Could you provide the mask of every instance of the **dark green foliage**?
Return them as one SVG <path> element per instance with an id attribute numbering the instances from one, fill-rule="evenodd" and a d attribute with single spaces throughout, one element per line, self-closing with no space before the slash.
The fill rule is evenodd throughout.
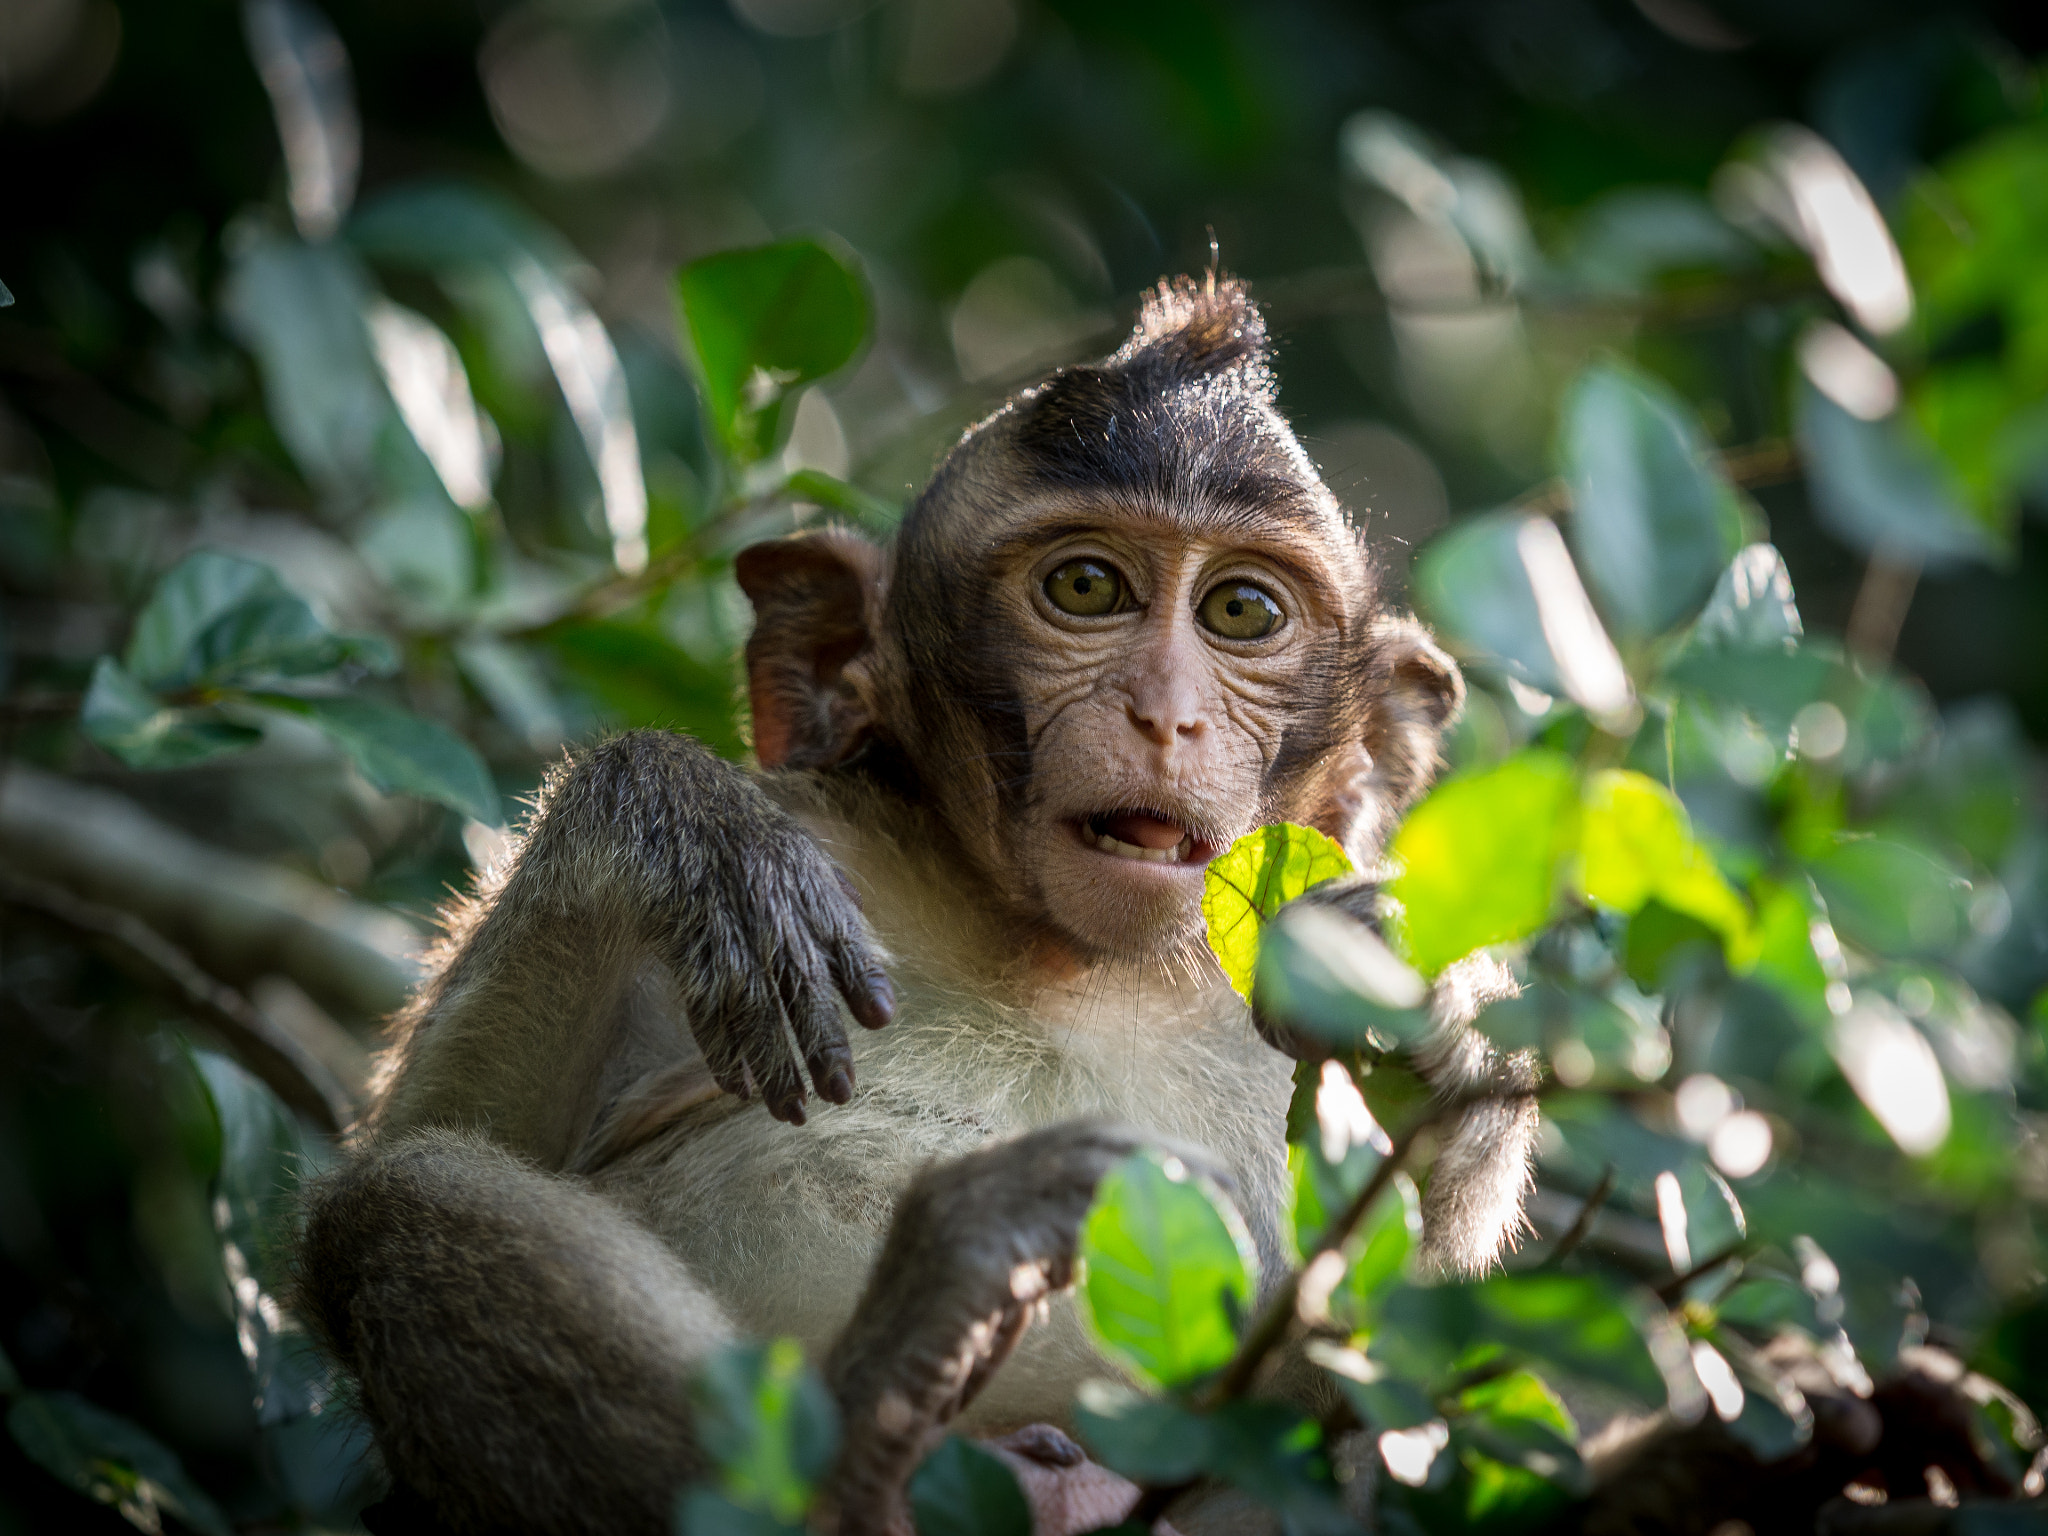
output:
<path id="1" fill-rule="evenodd" d="M 564 742 L 620 726 L 669 725 L 743 752 L 736 548 L 823 518 L 884 532 L 947 441 L 1037 367 L 1113 346 L 1139 286 L 1219 255 L 1269 303 L 1289 414 L 1474 687 L 1445 783 L 1399 833 L 1389 951 L 1272 914 L 1337 863 L 1294 831 L 1266 828 L 1211 899 L 1220 961 L 1265 1007 L 1344 1053 L 1301 1074 L 1291 1122 L 1292 1235 L 1305 1261 L 1374 1178 L 1380 1191 L 1326 1263 L 1297 1332 L 1342 1405 L 1324 1421 L 1220 1385 L 1259 1314 L 1242 1224 L 1219 1193 L 1153 1159 L 1122 1169 L 1090 1221 L 1083 1298 L 1106 1345 L 1157 1391 L 1090 1391 L 1074 1421 L 1099 1460 L 1153 1486 L 1220 1478 L 1305 1532 L 1350 1529 L 1344 1478 L 1378 1458 L 1373 1515 L 1386 1531 L 1516 1531 L 1568 1519 L 1586 1484 L 1578 1443 L 1623 1409 L 1720 1418 L 1763 1457 L 1804 1443 L 1814 1418 L 1765 1346 L 1788 1335 L 1883 1376 L 1924 1337 L 1981 1369 L 1981 1439 L 2017 1478 L 2048 1397 L 2040 1145 L 2048 1106 L 2048 835 L 2037 745 L 2048 722 L 2039 518 L 2048 490 L 2048 153 L 2037 65 L 1953 8 L 1918 6 L 1881 34 L 1841 6 L 1744 11 L 1745 48 L 1709 53 L 1665 32 L 1654 7 L 1408 8 L 888 3 L 803 16 L 765 3 L 734 7 L 330 8 L 368 127 L 362 174 L 265 151 L 276 122 L 233 6 L 121 4 L 47 7 L 77 23 L 43 60 L 1 27 L 11 214 L 0 234 L 0 666 L 9 757 L 116 788 L 204 841 L 289 866 L 416 919 L 464 876 Z M 0 1529 L 344 1529 L 369 1495 L 365 1438 L 281 1302 L 294 1187 L 331 1149 L 218 1046 L 230 1044 L 51 913 L 13 902 L 0 915 Z M 1548 1071 L 1535 1238 L 1502 1274 L 1438 1285 L 1412 1272 L 1432 1102 L 1403 1055 L 1423 1024 L 1407 986 L 1493 944 L 1526 987 L 1479 1022 Z M 819 1381 L 783 1342 L 721 1356 L 699 1389 L 716 1475 L 678 1496 L 685 1533 L 794 1532 L 827 1471 L 837 1427 Z M 1898 243 L 1912 310 L 1883 325 L 1785 213 L 1786 119 L 1809 117 L 1871 190 Z M 1017 1529 L 1016 1483 L 990 1455 L 951 1440 L 912 1484 L 922 1532 Z M 566 128 L 520 89 L 544 76 L 590 109 Z M 2020 1529 L 2034 1513 L 1966 1503 L 1946 1529 Z M 331 92 L 315 101 L 315 142 L 351 142 Z"/>

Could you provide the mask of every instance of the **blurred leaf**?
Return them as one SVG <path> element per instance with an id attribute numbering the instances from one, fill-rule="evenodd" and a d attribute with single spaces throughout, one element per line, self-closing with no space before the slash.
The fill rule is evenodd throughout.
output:
<path id="1" fill-rule="evenodd" d="M 617 621 L 566 624 L 547 633 L 546 644 L 573 678 L 588 690 L 620 726 L 654 726 L 682 729 L 727 757 L 739 757 L 745 749 L 734 718 L 735 693 L 730 672 L 706 666 L 654 627 Z"/>
<path id="2" fill-rule="evenodd" d="M 1398 958 L 1369 926 L 1333 908 L 1310 905 L 1286 909 L 1265 928 L 1257 954 L 1255 996 L 1263 1014 L 1338 1045 L 1367 1045 L 1380 1050 L 1422 1043 L 1432 1028 L 1425 1004 L 1428 989 L 1417 974 Z"/>
<path id="3" fill-rule="evenodd" d="M 1107 1352 L 1152 1384 L 1169 1387 L 1187 1384 L 1228 1362 L 1237 1345 L 1235 1320 L 1250 1306 L 1259 1265 L 1244 1223 L 1225 1198 L 1178 1160 L 1146 1149 L 1129 1157 L 1103 1179 L 1080 1234 L 1079 1253 L 1084 1268 L 1078 1290 L 1084 1318 Z"/>
<path id="4" fill-rule="evenodd" d="M 1626 770 L 1604 770 L 1589 777 L 1584 787 L 1580 828 L 1579 889 L 1588 901 L 1631 914 L 1653 898 L 1671 909 L 1696 918 L 1739 946 L 1751 925 L 1747 908 L 1691 833 L 1686 813 L 1676 796 L 1644 775 Z"/>
<path id="5" fill-rule="evenodd" d="M 1352 872 L 1352 864 L 1341 848 L 1324 834 L 1309 827 L 1282 823 L 1254 829 L 1209 863 L 1205 872 L 1202 905 L 1209 945 L 1239 995 L 1251 998 L 1263 925 L 1287 903 L 1316 885 Z"/>
<path id="6" fill-rule="evenodd" d="M 693 1487 L 685 1490 L 678 1498 L 674 1524 L 676 1536 L 803 1536 L 807 1528 L 800 1518 L 784 1520 L 765 1512 L 745 1507 L 711 1489 Z"/>
<path id="7" fill-rule="evenodd" d="M 95 742 L 131 768 L 150 769 L 182 767 L 249 748 L 262 739 L 258 729 L 220 718 L 216 711 L 179 709 L 163 704 L 111 657 L 99 658 L 80 712 L 80 727 Z"/>
<path id="8" fill-rule="evenodd" d="M 1545 1382 L 1527 1370 L 1516 1370 L 1463 1391 L 1455 1401 L 1457 1416 L 1452 1421 L 1454 1444 L 1459 1437 L 1493 1461 L 1528 1472 L 1576 1496 L 1589 1490 L 1590 1480 L 1577 1448 L 1577 1428 L 1563 1403 Z M 1480 1501 L 1481 1510 L 1496 1501 L 1492 1495 Z"/>
<path id="9" fill-rule="evenodd" d="M 767 1342 L 743 1341 L 725 1346 L 703 1363 L 692 1385 L 697 1428 L 705 1452 L 717 1465 L 722 1493 L 740 1508 L 797 1524 L 808 1506 L 814 1490 L 829 1468 L 838 1446 L 837 1412 L 829 1392 L 805 1360 L 801 1346 L 795 1339 L 780 1338 Z M 755 1529 L 751 1526 L 725 1526 L 727 1530 Z"/>
<path id="10" fill-rule="evenodd" d="M 1788 569 L 1778 549 L 1767 543 L 1754 543 L 1743 548 L 1723 571 L 1695 625 L 1690 642 L 1695 646 L 1753 651 L 1790 648 L 1804 633 Z"/>
<path id="11" fill-rule="evenodd" d="M 1708 446 L 1686 406 L 1665 387 L 1633 371 L 1608 363 L 1582 374 L 1565 401 L 1560 443 L 1562 470 L 1571 490 L 1573 511 L 1568 526 L 1577 563 L 1605 613 L 1626 636 L 1639 639 L 1661 634 L 1698 611 L 1741 542 L 1741 524 L 1733 492 L 1710 461 Z"/>
<path id="12" fill-rule="evenodd" d="M 315 246 L 261 235 L 240 250 L 222 296 L 225 315 L 236 334 L 260 362 L 271 422 L 307 479 L 326 496 L 351 504 L 370 494 L 380 434 L 398 424 L 373 356 L 362 312 L 370 286 L 348 251 L 333 242 Z"/>
<path id="13" fill-rule="evenodd" d="M 1208 1420 L 1175 1402 L 1149 1397 L 1122 1385 L 1098 1378 L 1084 1382 L 1077 1396 L 1074 1413 L 1075 1431 L 1101 1465 L 1141 1483 L 1172 1484 L 1190 1479 L 1206 1468 L 1210 1455 Z"/>
<path id="14" fill-rule="evenodd" d="M 828 509 L 845 513 L 858 523 L 879 530 L 892 529 L 900 519 L 900 511 L 855 486 L 814 469 L 803 469 L 790 476 L 786 484 L 786 492 L 794 499 L 813 502 Z"/>
<path id="15" fill-rule="evenodd" d="M 801 239 L 707 256 L 684 267 L 675 279 L 683 326 L 705 390 L 710 416 L 730 455 L 748 463 L 769 452 L 776 440 L 781 408 L 796 389 L 834 372 L 851 359 L 868 334 L 872 313 L 863 281 L 847 262 L 816 241 Z"/>
<path id="16" fill-rule="evenodd" d="M 325 1407 L 329 1389 L 327 1366 L 281 1303 L 291 1289 L 290 1248 L 294 1239 L 299 1187 L 325 1164 L 326 1152 L 266 1086 L 226 1057 L 204 1051 L 193 1054 L 220 1123 L 221 1155 L 213 1190 L 213 1212 L 236 1314 L 237 1336 L 253 1377 L 255 1405 L 260 1423 L 274 1424 Z"/>
<path id="17" fill-rule="evenodd" d="M 114 1509 L 140 1530 L 155 1533 L 162 1531 L 162 1513 L 169 1513 L 205 1536 L 229 1536 L 230 1527 L 215 1503 L 190 1479 L 178 1458 L 138 1424 L 98 1407 L 72 1392 L 23 1394 L 15 1400 L 6 1419 L 11 1436 L 24 1454 L 75 1491 Z"/>
<path id="18" fill-rule="evenodd" d="M 1571 275 L 1596 291 L 1620 293 L 1645 292 L 1664 273 L 1707 269 L 1723 271 L 1756 265 L 1759 255 L 1756 245 L 1735 229 L 1697 192 L 1682 188 L 1632 186 L 1617 189 L 1598 198 L 1580 217 L 1570 252 Z"/>
<path id="19" fill-rule="evenodd" d="M 138 617 L 123 660 L 142 683 L 160 689 L 251 681 L 265 677 L 310 675 L 332 671 L 351 659 L 388 673 L 397 663 L 388 643 L 373 637 L 347 638 L 330 633 L 304 601 L 288 590 L 268 566 L 231 554 L 200 549 L 164 575 Z"/>
<path id="20" fill-rule="evenodd" d="M 1930 570 L 1949 570 L 1974 561 L 1991 562 L 2001 556 L 2001 534 L 1974 520 L 1952 492 L 1947 471 L 1926 446 L 1910 438 L 1897 420 L 1866 421 L 1850 413 L 1802 378 L 1796 387 L 1797 428 L 1816 514 L 1830 532 L 1864 554 L 1884 551 L 1893 559 L 1914 559 Z"/>
<path id="21" fill-rule="evenodd" d="M 1412 580 L 1418 609 L 1441 634 L 1464 650 L 1493 660 L 1519 679 L 1553 695 L 1567 692 L 1545 631 L 1534 588 L 1520 550 L 1520 539 L 1529 514 L 1499 512 L 1463 519 L 1419 553 Z"/>
<path id="22" fill-rule="evenodd" d="M 342 748 L 371 783 L 382 791 L 412 794 L 444 805 L 491 825 L 500 821 L 498 796 L 488 771 L 471 747 L 439 724 L 394 707 L 354 696 L 303 697 L 274 693 L 250 693 L 251 701 L 310 721 Z"/>
<path id="23" fill-rule="evenodd" d="M 1032 1510 L 1009 1467 L 989 1451 L 957 1436 L 949 1436 L 925 1459 L 910 1480 L 908 1492 L 918 1536 L 1032 1536 Z"/>
<path id="24" fill-rule="evenodd" d="M 1945 956 L 1968 930 L 1968 881 L 1942 858 L 1894 839 L 1860 836 L 1842 839 L 1806 861 L 1841 936 L 1881 956 Z"/>
<path id="25" fill-rule="evenodd" d="M 1347 1261 L 1346 1273 L 1332 1299 L 1333 1309 L 1348 1325 L 1362 1329 L 1377 1317 L 1377 1303 L 1393 1284 L 1409 1275 L 1410 1261 L 1421 1244 L 1423 1229 L 1420 1196 L 1414 1181 L 1404 1174 L 1396 1174 L 1343 1250 Z"/>
<path id="26" fill-rule="evenodd" d="M 1401 932 L 1414 965 L 1429 976 L 1481 946 L 1524 937 L 1542 927 L 1552 911 L 1562 863 L 1577 834 L 1577 786 L 1571 762 L 1547 751 L 1526 751 L 1495 768 L 1451 779 L 1441 784 L 1406 818 L 1389 851 L 1400 872 L 1387 888 L 1402 905 Z"/>

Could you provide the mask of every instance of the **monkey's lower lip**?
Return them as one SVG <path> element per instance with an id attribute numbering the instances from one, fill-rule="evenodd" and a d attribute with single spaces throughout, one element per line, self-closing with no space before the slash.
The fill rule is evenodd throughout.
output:
<path id="1" fill-rule="evenodd" d="M 1098 813 L 1078 821 L 1076 829 L 1085 844 L 1113 857 L 1164 865 L 1186 865 L 1206 863 L 1214 850 L 1185 825 L 1152 812 L 1127 810 Z"/>

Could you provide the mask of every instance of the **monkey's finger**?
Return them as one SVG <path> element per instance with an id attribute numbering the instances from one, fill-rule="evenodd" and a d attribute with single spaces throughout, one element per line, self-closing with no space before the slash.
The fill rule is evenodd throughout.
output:
<path id="1" fill-rule="evenodd" d="M 793 1125 L 805 1124 L 805 1091 L 794 1055 L 790 1050 L 782 1006 L 769 979 L 775 967 L 763 963 L 743 968 L 729 978 L 712 1007 L 708 1032 L 726 1044 L 744 1063 L 754 1088 L 772 1115 Z"/>
<path id="2" fill-rule="evenodd" d="M 896 1003 L 893 986 L 877 953 L 861 934 L 840 923 L 831 923 L 823 934 L 832 980 L 856 1021 L 869 1030 L 878 1029 L 892 1021 Z"/>
<path id="3" fill-rule="evenodd" d="M 854 1086 L 853 1060 L 824 963 L 814 952 L 805 962 L 789 958 L 777 970 L 777 988 L 805 1067 L 819 1095 L 831 1103 L 844 1104 L 851 1099 Z"/>

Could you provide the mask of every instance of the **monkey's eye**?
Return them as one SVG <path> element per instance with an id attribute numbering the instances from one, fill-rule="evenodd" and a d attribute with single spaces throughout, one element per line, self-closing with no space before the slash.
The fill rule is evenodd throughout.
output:
<path id="1" fill-rule="evenodd" d="M 1224 638 L 1246 640 L 1264 637 L 1279 626 L 1284 616 L 1277 600 L 1263 588 L 1243 582 L 1225 582 L 1212 589 L 1198 604 L 1197 615 L 1204 627 Z"/>
<path id="2" fill-rule="evenodd" d="M 1122 605 L 1124 586 L 1121 576 L 1114 568 L 1096 560 L 1078 559 L 1063 564 L 1046 578 L 1044 590 L 1049 601 L 1062 612 L 1078 616 L 1101 616 L 1117 611 Z"/>

